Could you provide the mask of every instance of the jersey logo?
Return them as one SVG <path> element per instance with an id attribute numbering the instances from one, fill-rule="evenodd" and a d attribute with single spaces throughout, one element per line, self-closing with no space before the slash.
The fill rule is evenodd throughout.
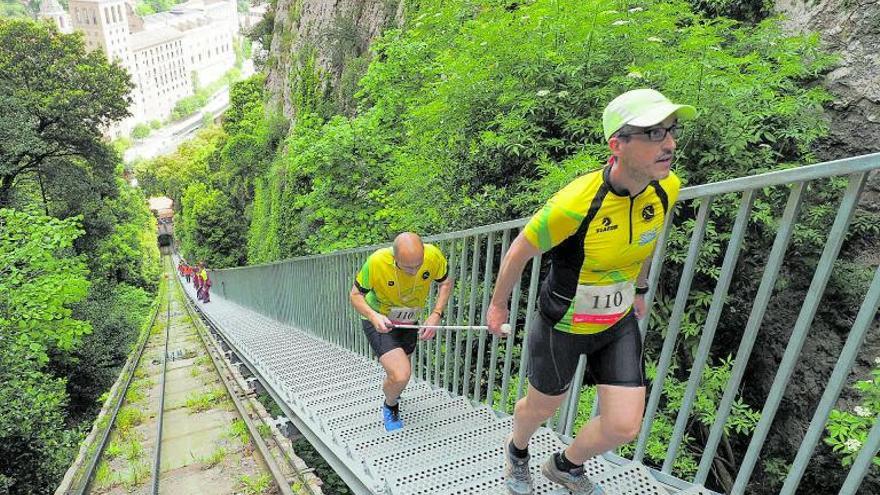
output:
<path id="1" fill-rule="evenodd" d="M 618 227 L 618 225 L 613 224 L 612 220 L 608 217 L 603 217 L 601 223 L 602 223 L 602 227 L 596 229 L 596 233 L 601 233 L 616 230 Z"/>
<path id="2" fill-rule="evenodd" d="M 422 273 L 422 278 L 423 280 L 427 280 L 428 279 L 430 275 L 429 271 L 426 271 Z"/>
<path id="3" fill-rule="evenodd" d="M 648 244 L 653 241 L 654 241 L 657 235 L 657 229 L 653 229 L 640 234 L 639 245 L 642 246 Z"/>
<path id="4" fill-rule="evenodd" d="M 391 287 L 395 285 L 394 281 L 388 281 L 388 286 Z"/>
<path id="5" fill-rule="evenodd" d="M 641 214 L 643 219 L 647 222 L 654 218 L 655 214 L 654 208 L 652 204 L 647 204 L 642 210 Z"/>

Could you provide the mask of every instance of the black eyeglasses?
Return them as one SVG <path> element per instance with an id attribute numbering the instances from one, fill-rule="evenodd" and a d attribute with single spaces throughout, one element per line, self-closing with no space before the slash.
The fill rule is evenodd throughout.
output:
<path id="1" fill-rule="evenodd" d="M 665 140 L 667 133 L 671 134 L 673 138 L 677 138 L 680 130 L 676 123 L 668 127 L 656 127 L 644 130 L 645 131 L 639 131 L 618 135 L 622 137 L 626 137 L 643 134 L 647 136 L 649 141 L 656 142 L 661 142 Z"/>

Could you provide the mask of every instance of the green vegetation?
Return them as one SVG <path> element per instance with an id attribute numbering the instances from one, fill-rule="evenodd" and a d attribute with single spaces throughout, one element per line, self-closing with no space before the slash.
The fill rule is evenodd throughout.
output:
<path id="1" fill-rule="evenodd" d="M 0 0 L 0 17 L 6 17 L 11 18 L 18 17 L 22 18 L 31 17 L 36 10 L 32 10 L 31 6 L 26 6 L 19 1 L 15 0 Z M 33 6 L 38 8 L 38 4 Z"/>
<path id="2" fill-rule="evenodd" d="M 240 443 L 244 445 L 248 445 L 250 441 L 250 435 L 246 424 L 243 420 L 239 419 L 235 419 L 231 424 L 229 430 L 227 434 L 230 438 L 238 439 Z"/>
<path id="3" fill-rule="evenodd" d="M 187 408 L 193 413 L 204 411 L 226 402 L 227 398 L 225 390 L 221 389 L 215 389 L 204 392 L 191 394 L 186 398 L 185 407 Z"/>
<path id="4" fill-rule="evenodd" d="M 230 90 L 231 107 L 225 114 L 222 127 L 212 127 L 201 130 L 194 139 L 184 144 L 173 154 L 140 163 L 137 167 L 137 174 L 141 187 L 153 194 L 165 195 L 174 200 L 179 214 L 175 227 L 181 250 L 186 258 L 192 260 L 203 260 L 211 267 L 233 266 L 245 263 L 247 248 L 247 231 L 254 196 L 255 181 L 268 167 L 286 127 L 282 119 L 270 112 L 268 118 L 264 103 L 264 76 L 256 75 L 249 79 L 233 84 Z"/>
<path id="5" fill-rule="evenodd" d="M 241 78 L 240 70 L 236 68 L 232 68 L 219 79 L 204 87 L 195 84 L 195 91 L 193 95 L 181 99 L 176 103 L 171 115 L 170 120 L 174 121 L 182 119 L 195 113 L 206 105 L 212 96 L 223 87 L 231 84 Z"/>
<path id="6" fill-rule="evenodd" d="M 131 406 L 124 406 L 118 411 L 115 427 L 123 437 L 129 433 L 131 429 L 143 422 L 143 412 L 135 407 Z"/>
<path id="7" fill-rule="evenodd" d="M 271 484 L 271 477 L 267 474 L 263 474 L 252 478 L 248 475 L 244 475 L 239 478 L 241 485 L 242 492 L 247 495 L 259 495 L 267 492 Z"/>
<path id="8" fill-rule="evenodd" d="M 269 438 L 272 434 L 271 427 L 267 424 L 262 422 L 257 425 L 257 429 L 261 437 L 265 438 Z"/>
<path id="9" fill-rule="evenodd" d="M 209 455 L 199 460 L 202 465 L 202 469 L 210 469 L 223 462 L 228 454 L 228 450 L 223 447 L 218 447 Z"/>
<path id="10" fill-rule="evenodd" d="M 0 135 L 4 144 L 0 149 L 0 267 L 0 380 L 0 490 L 15 494 L 52 492 L 76 454 L 77 446 L 100 409 L 100 399 L 116 378 L 150 312 L 159 272 L 154 220 L 140 191 L 131 188 L 122 179 L 118 152 L 102 138 L 102 128 L 126 116 L 131 82 L 122 67 L 109 63 L 100 51 L 86 52 L 81 35 L 62 35 L 46 24 L 16 19 L 0 19 Z"/>
<path id="11" fill-rule="evenodd" d="M 138 15 L 144 16 L 156 13 L 169 11 L 176 5 L 185 1 L 186 0 L 140 0 L 136 5 L 135 10 Z"/>
<path id="12" fill-rule="evenodd" d="M 880 412 L 880 357 L 876 357 L 874 361 L 870 379 L 857 381 L 853 387 L 858 393 L 860 400 L 849 410 L 834 409 L 831 413 L 826 427 L 827 433 L 825 441 L 840 458 L 841 465 L 848 468 L 853 462 L 867 439 L 868 433 Z M 872 461 L 875 466 L 880 466 L 880 456 L 874 456 Z"/>
<path id="13" fill-rule="evenodd" d="M 111 441 L 104 450 L 104 454 L 107 460 L 112 460 L 120 456 L 122 452 L 122 447 L 119 442 L 119 438 L 118 438 Z"/>
<path id="14" fill-rule="evenodd" d="M 148 137 L 151 132 L 151 127 L 143 123 L 139 123 L 133 128 L 131 133 L 131 137 L 139 140 Z"/>

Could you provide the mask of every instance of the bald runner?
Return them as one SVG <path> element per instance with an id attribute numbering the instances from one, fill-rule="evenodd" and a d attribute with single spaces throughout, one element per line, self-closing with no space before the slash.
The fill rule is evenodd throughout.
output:
<path id="1" fill-rule="evenodd" d="M 392 431 L 404 427 L 400 416 L 399 398 L 411 377 L 411 357 L 418 340 L 428 340 L 434 337 L 435 329 L 430 327 L 439 325 L 454 282 L 447 272 L 447 261 L 440 249 L 431 244 L 424 244 L 419 235 L 405 231 L 396 237 L 391 247 L 378 249 L 370 255 L 358 273 L 350 292 L 350 301 L 361 316 L 363 331 L 386 373 L 382 388 L 385 398 L 382 408 L 382 418 L 386 431 Z M 426 304 L 430 288 L 433 282 L 439 283 L 438 295 L 433 309 L 425 318 Z M 422 325 L 419 330 L 398 328 L 393 325 Z"/>

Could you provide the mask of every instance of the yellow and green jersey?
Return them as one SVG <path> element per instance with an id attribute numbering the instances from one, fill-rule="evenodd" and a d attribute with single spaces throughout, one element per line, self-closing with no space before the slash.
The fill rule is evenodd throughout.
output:
<path id="1" fill-rule="evenodd" d="M 431 244 L 424 244 L 424 260 L 416 275 L 410 275 L 397 267 L 391 247 L 379 249 L 370 255 L 356 276 L 355 285 L 365 296 L 366 301 L 373 310 L 390 317 L 397 314 L 403 315 L 410 308 L 414 318 L 399 317 L 398 322 L 416 321 L 422 315 L 432 282 L 443 282 L 447 277 L 447 261 L 440 249 Z"/>
<path id="2" fill-rule="evenodd" d="M 524 234 L 528 241 L 543 252 L 549 251 L 551 269 L 542 286 L 540 298 L 541 312 L 561 331 L 582 334 L 598 333 L 610 327 L 631 310 L 635 282 L 643 263 L 652 253 L 666 216 L 677 199 L 681 180 L 672 173 L 662 181 L 655 181 L 634 197 L 616 192 L 609 183 L 610 166 L 577 178 L 553 196 L 525 225 Z"/>

